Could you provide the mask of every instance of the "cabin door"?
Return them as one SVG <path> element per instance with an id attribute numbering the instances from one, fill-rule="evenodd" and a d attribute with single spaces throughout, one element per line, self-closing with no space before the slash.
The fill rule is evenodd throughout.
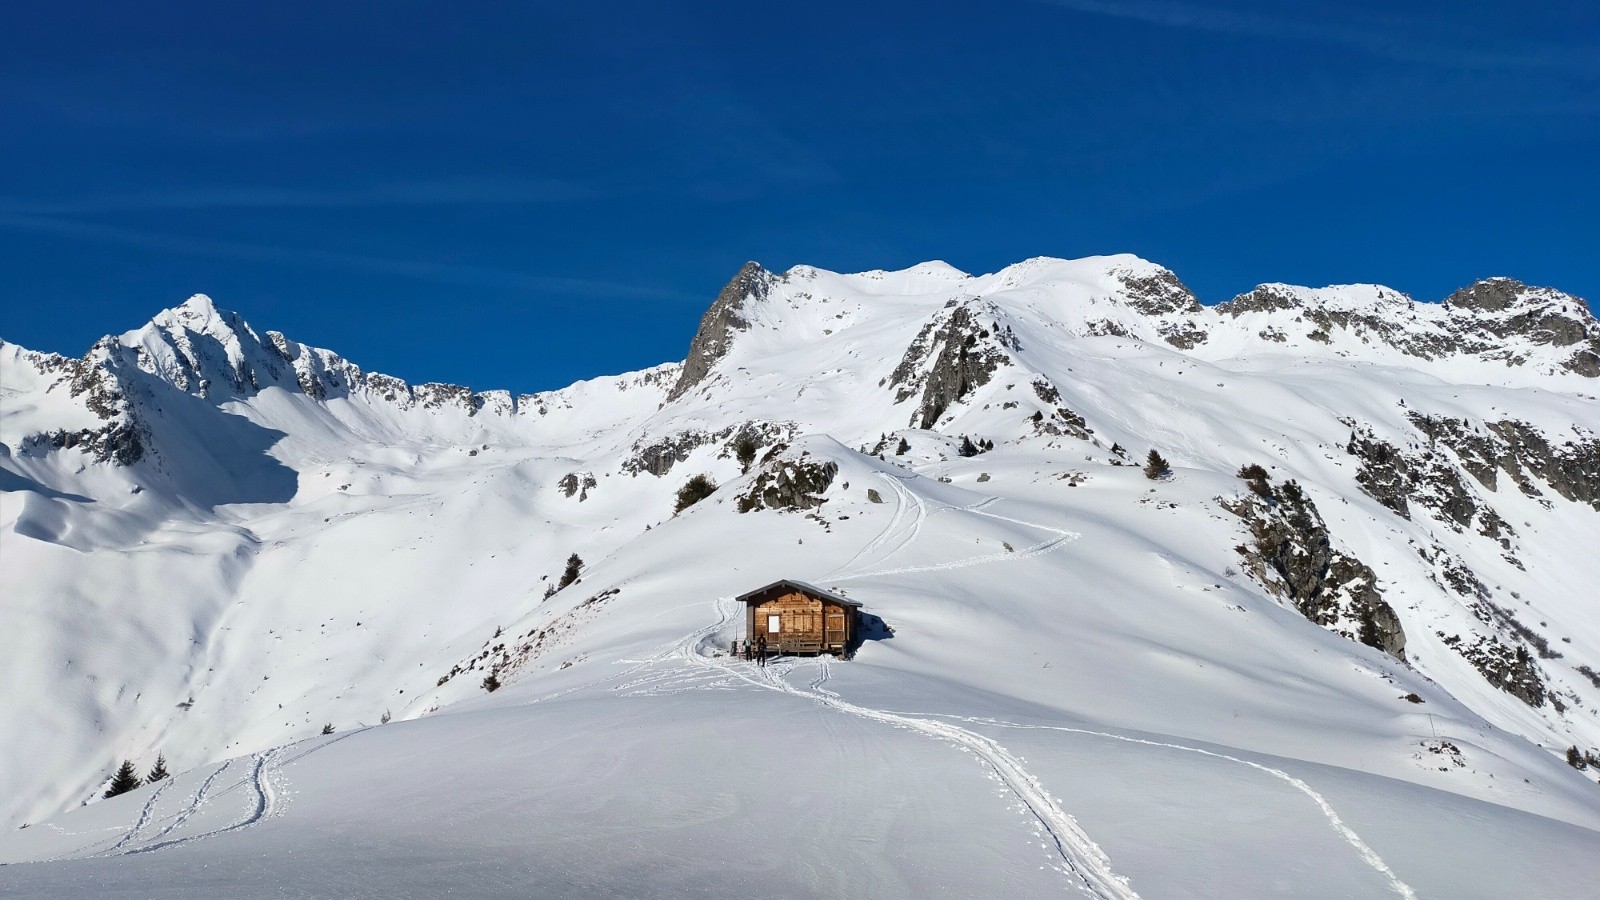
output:
<path id="1" fill-rule="evenodd" d="M 844 613 L 830 608 L 826 612 L 826 634 L 829 642 L 843 642 L 847 637 L 845 617 Z"/>

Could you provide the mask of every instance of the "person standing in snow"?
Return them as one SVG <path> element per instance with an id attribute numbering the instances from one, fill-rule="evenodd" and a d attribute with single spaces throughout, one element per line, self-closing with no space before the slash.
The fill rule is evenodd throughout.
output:
<path id="1" fill-rule="evenodd" d="M 767 656 L 767 642 L 764 635 L 759 635 L 757 642 L 757 665 L 765 668 Z"/>

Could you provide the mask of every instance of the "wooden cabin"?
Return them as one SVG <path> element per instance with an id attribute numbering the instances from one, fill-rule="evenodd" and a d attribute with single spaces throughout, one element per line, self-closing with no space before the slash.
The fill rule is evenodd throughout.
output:
<path id="1" fill-rule="evenodd" d="M 832 653 L 842 656 L 848 652 L 856 638 L 860 625 L 858 612 L 862 604 L 803 582 L 784 579 L 735 598 L 747 606 L 746 639 L 752 647 L 764 636 L 769 653 L 810 654 Z"/>

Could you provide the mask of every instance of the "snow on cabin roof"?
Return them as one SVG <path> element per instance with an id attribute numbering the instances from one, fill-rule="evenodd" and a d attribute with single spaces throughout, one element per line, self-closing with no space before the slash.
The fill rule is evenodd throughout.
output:
<path id="1" fill-rule="evenodd" d="M 774 588 L 782 586 L 787 586 L 832 602 L 849 607 L 862 608 L 862 603 L 844 597 L 802 581 L 790 579 L 781 579 L 763 587 L 750 591 L 735 598 L 737 602 L 743 602 L 748 603 L 755 602 L 754 598 L 763 595 Z"/>

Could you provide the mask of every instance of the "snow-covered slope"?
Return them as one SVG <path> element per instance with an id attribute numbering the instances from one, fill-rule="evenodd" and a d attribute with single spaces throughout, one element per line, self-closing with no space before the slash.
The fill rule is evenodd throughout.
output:
<path id="1" fill-rule="evenodd" d="M 1132 256 L 1030 260 L 982 277 L 931 262 L 901 272 L 741 271 L 708 309 L 685 362 L 526 396 L 402 382 L 248 324 L 199 296 L 75 360 L 0 343 L 0 813 L 0 820 L 37 823 L 0 840 L 0 861 L 82 860 L 0 869 L 0 886 L 67 895 L 87 879 L 131 893 L 265 893 L 285 876 L 260 858 L 294 853 L 301 891 L 362 873 L 416 893 L 467 882 L 489 892 L 747 893 L 778 882 L 800 893 L 1200 893 L 1570 893 L 1600 871 L 1600 786 L 1566 752 L 1600 754 L 1600 632 L 1592 535 L 1600 517 L 1600 326 L 1580 299 L 1504 279 L 1482 281 L 1435 305 L 1377 286 L 1264 286 L 1219 306 L 1203 307 L 1170 271 Z M 730 597 L 783 576 L 845 590 L 885 623 L 849 662 L 785 661 L 764 670 L 719 654 L 739 632 Z M 121 758 L 147 767 L 162 752 L 179 778 L 86 808 Z M 722 488 L 675 516 L 674 494 L 700 472 Z M 1141 470 L 1152 448 L 1172 464 L 1159 480 Z M 557 590 L 570 554 L 582 558 L 581 578 Z M 778 840 L 799 855 L 752 862 Z M 187 882 L 196 860 L 226 874 Z"/>

